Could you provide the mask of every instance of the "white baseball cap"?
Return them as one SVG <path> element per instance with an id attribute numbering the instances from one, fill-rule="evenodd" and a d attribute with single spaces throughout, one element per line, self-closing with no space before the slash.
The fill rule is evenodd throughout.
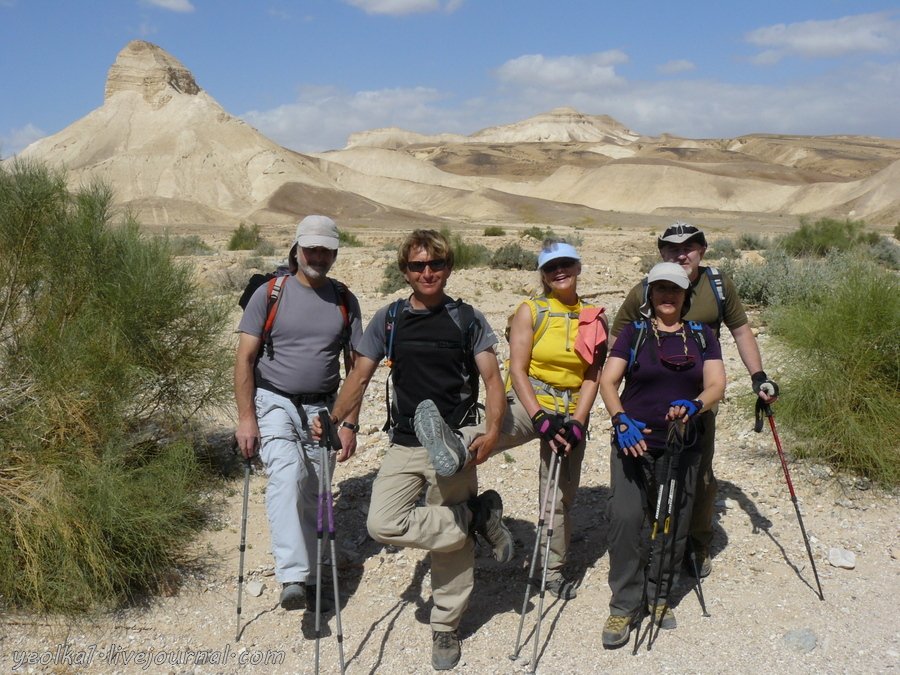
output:
<path id="1" fill-rule="evenodd" d="M 319 215 L 311 215 L 306 217 L 298 224 L 295 239 L 295 245 L 306 248 L 323 247 L 336 251 L 339 247 L 339 237 L 337 225 L 330 217 Z"/>
<path id="2" fill-rule="evenodd" d="M 646 299 L 639 309 L 640 313 L 645 317 L 651 317 L 652 304 L 650 299 L 649 286 L 655 282 L 662 281 L 669 281 L 686 290 L 684 304 L 682 308 L 681 316 L 685 315 L 690 307 L 692 292 L 690 280 L 686 271 L 678 263 L 665 262 L 656 264 L 651 270 L 647 278 L 647 284 L 648 290 Z"/>

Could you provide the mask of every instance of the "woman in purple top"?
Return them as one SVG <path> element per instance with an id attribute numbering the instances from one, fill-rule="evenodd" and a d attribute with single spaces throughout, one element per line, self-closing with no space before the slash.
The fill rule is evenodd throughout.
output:
<path id="1" fill-rule="evenodd" d="M 725 374 L 719 344 L 710 328 L 681 321 L 690 306 L 690 283 L 686 272 L 676 263 L 660 263 L 649 272 L 647 300 L 640 310 L 645 319 L 625 326 L 617 339 L 601 375 L 600 393 L 613 421 L 609 512 L 610 526 L 608 540 L 610 562 L 609 583 L 611 590 L 610 613 L 603 630 L 603 645 L 610 649 L 627 643 L 631 628 L 649 609 L 660 628 L 675 628 L 675 616 L 665 602 L 669 590 L 676 582 L 684 552 L 700 451 L 700 431 L 693 421 L 724 396 Z M 684 427 L 684 447 L 670 475 L 678 484 L 672 509 L 675 541 L 674 560 L 669 558 L 670 546 L 666 546 L 662 578 L 657 580 L 663 540 L 659 535 L 652 543 L 652 563 L 647 581 L 647 598 L 643 598 L 647 552 L 640 539 L 646 513 L 652 517 L 658 490 L 665 484 L 671 453 L 666 453 L 668 428 L 673 420 L 680 420 Z M 651 610 L 645 606 L 658 597 L 660 602 Z M 624 378 L 626 384 L 620 397 L 619 387 Z"/>

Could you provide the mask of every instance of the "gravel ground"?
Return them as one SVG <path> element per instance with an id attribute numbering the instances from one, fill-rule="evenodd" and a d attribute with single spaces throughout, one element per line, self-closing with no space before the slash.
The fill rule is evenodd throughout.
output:
<path id="1" fill-rule="evenodd" d="M 896 601 L 900 593 L 900 499 L 858 480 L 836 476 L 825 465 L 788 460 L 825 597 L 821 602 L 770 431 L 755 435 L 745 398 L 750 384 L 729 338 L 723 341 L 729 378 L 728 396 L 720 412 L 716 469 L 720 485 L 712 575 L 702 585 L 709 616 L 703 618 L 693 580 L 685 577 L 674 592 L 678 629 L 661 632 L 648 652 L 646 643 L 632 656 L 632 646 L 608 652 L 601 647 L 601 630 L 607 615 L 606 503 L 608 491 L 608 417 L 599 402 L 594 415 L 583 475 L 574 510 L 575 532 L 567 573 L 578 582 L 578 597 L 566 603 L 547 596 L 538 644 L 538 673 L 886 673 L 900 671 L 900 624 Z M 178 594 L 154 599 L 148 606 L 82 620 L 16 614 L 0 616 L 0 671 L 20 673 L 314 673 L 314 629 L 311 615 L 280 610 L 269 550 L 262 471 L 251 477 L 244 592 L 240 640 L 235 640 L 242 481 L 237 477 L 220 496 L 217 523 L 197 544 L 196 553 L 207 562 L 201 571 L 185 572 Z M 388 550 L 368 538 L 365 528 L 368 495 L 387 441 L 383 434 L 383 367 L 366 397 L 358 456 L 336 469 L 335 480 L 344 653 L 347 673 L 430 673 L 429 582 L 427 555 L 414 549 Z M 515 561 L 501 567 L 481 548 L 476 561 L 476 589 L 459 630 L 464 640 L 459 673 L 517 673 L 531 670 L 538 597 L 530 602 L 518 661 L 508 659 L 515 644 L 537 516 L 537 443 L 495 457 L 478 471 L 481 489 L 494 488 L 504 496 L 506 517 L 518 543 Z M 510 272 L 501 279 L 505 293 L 490 294 L 498 282 L 493 272 L 478 269 L 453 276 L 450 291 L 472 299 L 498 330 L 521 296 L 509 291 L 534 282 L 533 274 Z M 614 306 L 637 277 L 632 260 L 619 266 L 587 265 L 582 293 Z M 337 276 L 359 290 L 378 286 L 371 268 L 384 255 L 370 248 L 343 252 Z M 321 673 L 339 673 L 335 618 L 331 615 L 321 646 Z M 360 298 L 367 318 L 390 298 L 361 291 Z M 838 548 L 855 556 L 853 570 L 830 565 L 830 550 Z M 780 429 L 785 450 L 790 454 L 791 436 Z M 217 431 L 227 435 L 234 423 L 224 420 Z M 763 354 L 771 353 L 763 334 Z"/>

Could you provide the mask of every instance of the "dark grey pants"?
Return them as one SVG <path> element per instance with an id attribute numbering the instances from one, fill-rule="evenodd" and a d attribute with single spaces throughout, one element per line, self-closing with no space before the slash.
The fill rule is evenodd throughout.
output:
<path id="1" fill-rule="evenodd" d="M 610 493 L 608 505 L 609 530 L 608 545 L 610 568 L 608 580 L 611 591 L 610 614 L 617 616 L 634 616 L 641 610 L 644 573 L 649 548 L 642 534 L 646 521 L 652 522 L 656 510 L 658 494 L 666 480 L 668 468 L 668 455 L 661 451 L 649 452 L 639 458 L 624 455 L 613 441 L 610 460 Z M 647 604 L 652 603 L 658 583 L 660 587 L 660 605 L 666 600 L 669 590 L 677 583 L 687 538 L 693 496 L 700 454 L 696 451 L 683 451 L 680 455 L 677 468 L 672 470 L 670 477 L 675 479 L 675 491 L 671 509 L 672 521 L 668 534 L 663 534 L 664 520 L 661 516 L 653 546 L 649 576 Z M 665 554 L 661 578 L 659 574 L 659 560 Z M 671 549 L 673 535 L 675 539 L 674 561 Z M 663 504 L 661 513 L 666 513 L 667 504 Z"/>

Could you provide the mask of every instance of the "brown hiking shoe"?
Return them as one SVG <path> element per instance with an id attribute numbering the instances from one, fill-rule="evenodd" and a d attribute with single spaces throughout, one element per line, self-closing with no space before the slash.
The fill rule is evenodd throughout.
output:
<path id="1" fill-rule="evenodd" d="M 433 668 L 439 671 L 452 669 L 458 664 L 461 656 L 461 645 L 456 631 L 449 631 L 445 632 L 433 631 L 432 640 L 433 638 L 432 662 Z"/>
<path id="2" fill-rule="evenodd" d="M 605 649 L 611 649 L 620 647 L 628 642 L 632 625 L 635 623 L 635 616 L 620 616 L 610 615 L 605 622 L 602 634 L 602 643 Z"/>
<path id="3" fill-rule="evenodd" d="M 469 507 L 474 512 L 470 530 L 479 534 L 487 540 L 497 561 L 503 563 L 509 562 L 513 558 L 514 550 L 514 542 L 510 531 L 502 519 L 503 507 L 501 496 L 495 490 L 489 490 L 469 501 Z"/>

